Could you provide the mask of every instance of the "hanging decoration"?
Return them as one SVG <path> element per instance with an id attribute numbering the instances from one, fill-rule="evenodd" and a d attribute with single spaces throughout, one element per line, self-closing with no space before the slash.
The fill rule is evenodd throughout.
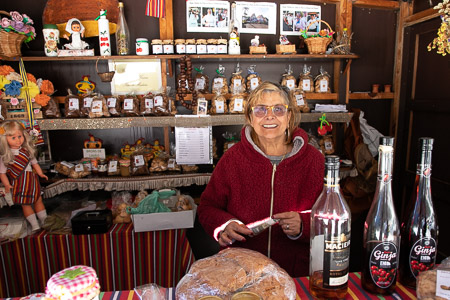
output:
<path id="1" fill-rule="evenodd" d="M 148 16 L 160 18 L 165 18 L 165 0 L 147 0 L 146 8 L 145 13 Z"/>
<path id="2" fill-rule="evenodd" d="M 437 36 L 433 40 L 427 47 L 428 51 L 430 51 L 437 48 L 437 53 L 445 56 L 450 53 L 450 0 L 445 0 L 436 6 L 435 5 L 434 9 L 439 10 L 441 20 L 442 20 L 440 28 L 438 29 Z"/>
<path id="3" fill-rule="evenodd" d="M 318 128 L 318 134 L 322 136 L 326 135 L 327 133 L 332 131 L 332 124 L 327 121 L 326 118 L 326 113 L 322 114 L 321 118 L 319 118 L 320 124 Z"/>

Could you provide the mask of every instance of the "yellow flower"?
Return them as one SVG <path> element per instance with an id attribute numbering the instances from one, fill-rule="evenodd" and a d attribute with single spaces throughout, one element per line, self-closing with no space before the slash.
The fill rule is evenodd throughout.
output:
<path id="1" fill-rule="evenodd" d="M 7 79 L 4 75 L 0 75 L 0 89 L 3 89 L 5 85 L 11 83 L 10 80 Z"/>
<path id="2" fill-rule="evenodd" d="M 28 88 L 29 94 L 32 100 L 37 94 L 38 95 L 40 91 L 39 92 L 39 87 L 34 83 L 29 81 L 28 84 Z M 21 90 L 21 92 L 18 98 L 25 99 L 26 99 L 26 87 L 22 87 Z"/>

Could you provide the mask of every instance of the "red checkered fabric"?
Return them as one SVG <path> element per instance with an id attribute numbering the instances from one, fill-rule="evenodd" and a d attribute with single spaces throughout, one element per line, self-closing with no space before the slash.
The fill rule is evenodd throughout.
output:
<path id="1" fill-rule="evenodd" d="M 52 299 L 64 300 L 68 299 L 81 300 L 92 299 L 98 295 L 100 291 L 100 287 L 96 272 L 93 268 L 81 265 L 77 265 L 63 270 L 55 274 L 48 280 L 46 290 L 46 297 Z M 73 277 L 67 276 L 72 272 L 76 272 Z M 81 294 L 80 291 L 84 291 Z"/>

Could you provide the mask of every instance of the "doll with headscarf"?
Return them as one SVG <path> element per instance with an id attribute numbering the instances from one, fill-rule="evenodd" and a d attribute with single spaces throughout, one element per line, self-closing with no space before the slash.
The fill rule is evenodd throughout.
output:
<path id="1" fill-rule="evenodd" d="M 65 30 L 66 32 L 70 33 L 70 37 L 66 34 L 63 35 L 63 37 L 69 40 L 69 43 L 63 46 L 67 49 L 76 50 L 80 50 L 84 49 L 89 48 L 89 44 L 83 41 L 84 36 L 85 28 L 79 20 L 75 18 L 72 18 L 67 22 Z"/>

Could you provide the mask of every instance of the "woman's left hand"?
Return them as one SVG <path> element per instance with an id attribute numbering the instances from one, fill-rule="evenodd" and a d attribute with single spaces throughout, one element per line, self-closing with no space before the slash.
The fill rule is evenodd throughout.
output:
<path id="1" fill-rule="evenodd" d="M 300 234 L 301 230 L 301 225 L 302 221 L 300 217 L 300 213 L 291 211 L 290 212 L 286 212 L 280 213 L 273 215 L 274 220 L 275 219 L 280 219 L 279 224 L 281 227 L 284 233 L 291 236 L 296 236 Z"/>
<path id="2" fill-rule="evenodd" d="M 44 174 L 39 174 L 38 173 L 39 177 L 44 178 L 47 180 L 48 180 L 48 177 Z"/>

